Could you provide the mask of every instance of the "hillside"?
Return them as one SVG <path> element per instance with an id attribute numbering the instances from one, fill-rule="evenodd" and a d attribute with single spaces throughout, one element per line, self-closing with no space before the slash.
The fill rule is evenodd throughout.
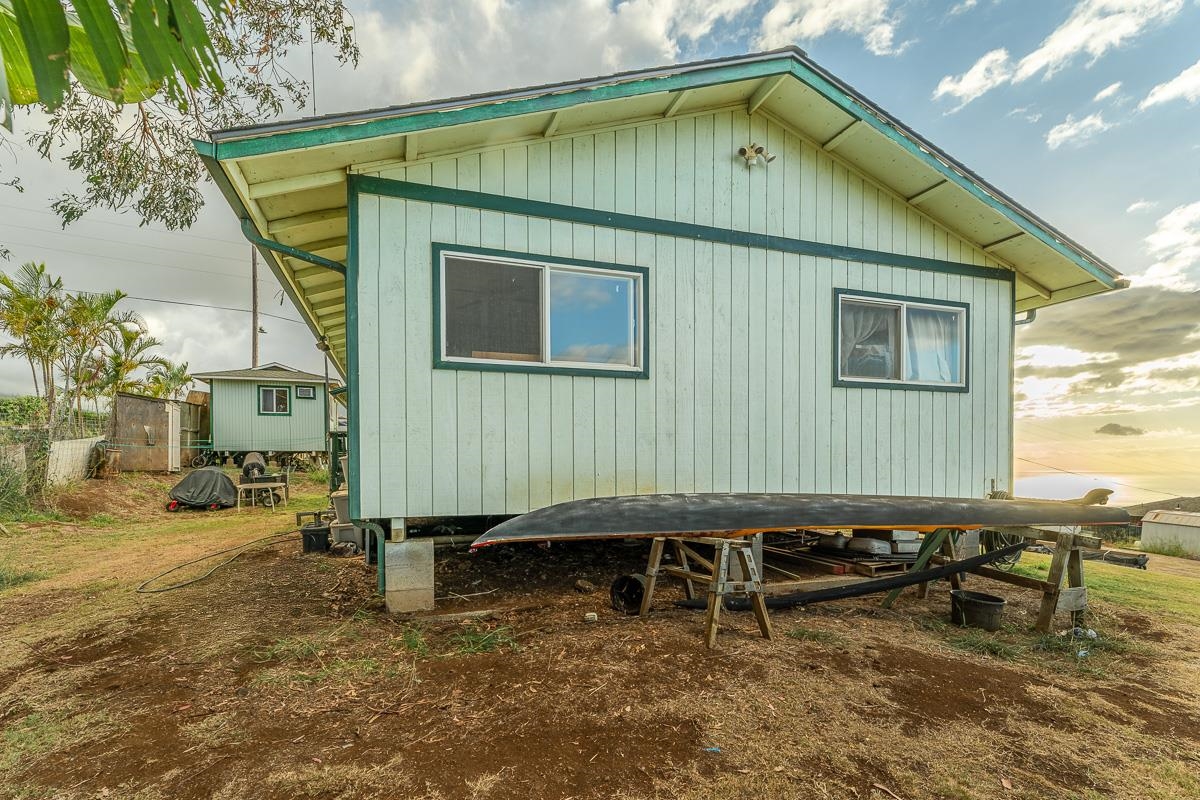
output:
<path id="1" fill-rule="evenodd" d="M 1125 507 L 1131 515 L 1140 516 L 1152 510 L 1179 510 L 1193 512 L 1200 512 L 1200 496 L 1183 498 L 1167 498 L 1157 501 Z"/>

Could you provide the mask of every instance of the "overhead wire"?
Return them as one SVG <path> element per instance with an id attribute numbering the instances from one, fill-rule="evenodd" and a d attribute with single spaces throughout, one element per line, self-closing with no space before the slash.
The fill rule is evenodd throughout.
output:
<path id="1" fill-rule="evenodd" d="M 1021 461 L 1039 466 L 1059 472 L 1098 481 L 1101 480 L 1092 475 L 1070 470 L 1023 457 L 1015 457 L 1015 460 Z M 1113 480 L 1106 480 L 1105 482 L 1124 487 L 1160 495 L 1173 499 L 1185 497 L 1183 493 L 1173 493 L 1161 491 Z"/>
<path id="2" fill-rule="evenodd" d="M 125 298 L 130 300 L 151 302 L 212 309 L 245 313 L 253 313 L 250 309 L 237 308 L 211 304 L 143 297 L 126 294 Z M 303 321 L 259 311 L 258 315 L 301 325 L 307 325 Z M 81 290 L 68 290 L 72 292 Z"/>

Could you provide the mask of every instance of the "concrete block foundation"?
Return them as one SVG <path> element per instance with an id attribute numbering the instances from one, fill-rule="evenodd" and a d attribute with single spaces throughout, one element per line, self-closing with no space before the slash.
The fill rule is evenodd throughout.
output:
<path id="1" fill-rule="evenodd" d="M 386 607 L 389 613 L 398 613 L 434 609 L 434 542 L 429 539 L 408 539 L 400 542 L 385 542 L 384 547 L 384 595 Z"/>

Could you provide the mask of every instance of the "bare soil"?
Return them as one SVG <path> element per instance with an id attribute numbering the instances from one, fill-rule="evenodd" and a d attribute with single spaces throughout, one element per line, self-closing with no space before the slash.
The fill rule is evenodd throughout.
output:
<path id="1" fill-rule="evenodd" d="M 1 542 L 18 561 L 60 539 L 70 562 L 43 580 L 0 595 L 0 798 L 597 798 L 887 798 L 1200 797 L 1200 656 L 1194 622 L 1142 613 L 1096 600 L 1091 624 L 1120 646 L 1079 659 L 1070 653 L 1037 650 L 1035 595 L 979 579 L 977 588 L 1009 597 L 1008 628 L 999 639 L 1021 651 L 998 657 L 947 624 L 947 586 L 937 585 L 923 601 L 908 593 L 888 612 L 876 596 L 772 614 L 777 639 L 762 641 L 749 613 L 725 614 L 717 651 L 702 647 L 700 614 L 670 605 L 682 592 L 668 583 L 649 619 L 626 617 L 609 609 L 606 587 L 616 575 L 645 567 L 646 547 L 576 545 L 439 552 L 437 615 L 388 616 L 374 592 L 374 571 L 359 559 L 302 554 L 298 537 L 256 547 L 198 584 L 159 594 L 132 594 L 132 586 L 178 562 L 280 530 L 286 515 L 259 510 L 160 520 L 154 509 L 128 499 L 129 530 L 30 527 Z M 198 575 L 210 562 L 171 575 L 153 586 Z M 445 621 L 439 616 L 466 611 L 491 612 L 478 619 Z M 580 578 L 600 587 L 593 594 L 575 591 Z M 292 510 L 320 502 L 317 487 Z"/>

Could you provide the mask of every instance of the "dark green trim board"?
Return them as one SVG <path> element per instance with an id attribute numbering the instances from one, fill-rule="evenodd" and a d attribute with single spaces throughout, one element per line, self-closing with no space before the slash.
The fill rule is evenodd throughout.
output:
<path id="1" fill-rule="evenodd" d="M 211 146 L 215 159 L 226 160 L 359 140 L 536 113 L 550 112 L 580 104 L 729 83 L 787 73 L 790 56 L 780 58 L 720 66 L 705 70 L 674 74 L 539 95 L 497 103 L 481 103 L 455 108 L 381 118 L 350 125 L 331 121 L 327 126 L 219 141 Z"/>
<path id="2" fill-rule="evenodd" d="M 256 407 L 259 416 L 274 417 L 290 417 L 292 414 L 293 402 L 293 394 L 292 387 L 286 385 L 266 384 L 256 384 L 255 390 L 256 398 Z M 287 412 L 264 412 L 262 409 L 262 389 L 280 390 L 281 389 L 285 391 L 287 395 Z"/>
<path id="3" fill-rule="evenodd" d="M 650 343 L 650 298 L 649 289 L 650 271 L 644 267 L 614 263 L 565 258 L 533 253 L 433 242 L 432 247 L 432 280 L 433 368 L 438 369 L 497 372 L 512 372 L 592 377 L 645 379 L 649 377 Z M 442 257 L 444 253 L 457 253 L 508 258 L 529 262 L 533 267 L 540 264 L 582 267 L 616 273 L 623 273 L 640 277 L 642 316 L 638 325 L 640 336 L 640 370 L 611 370 L 561 366 L 543 363 L 531 364 L 489 363 L 482 360 L 465 362 L 445 360 L 442 356 Z"/>
<path id="4" fill-rule="evenodd" d="M 294 387 L 293 395 L 296 400 L 311 400 L 316 398 L 315 386 L 309 385 L 298 385 Z M 309 389 L 313 392 L 307 396 L 303 396 L 299 393 L 302 388 Z"/>
<path id="5" fill-rule="evenodd" d="M 349 402 L 347 406 L 347 422 L 349 443 L 348 468 L 349 511 L 352 519 L 361 518 L 360 483 L 361 468 L 360 459 L 362 437 L 360 404 L 362 396 L 358 386 L 359 364 L 358 341 L 358 280 L 359 218 L 358 195 L 348 184 L 347 253 L 345 281 L 345 324 L 347 363 L 347 386 L 349 393 Z"/>
<path id="6" fill-rule="evenodd" d="M 635 215 L 584 208 L 562 204 L 360 175 L 349 175 L 348 186 L 352 199 L 358 194 L 371 194 L 431 203 L 450 205 L 655 234 L 735 246 L 741 246 L 825 258 L 947 273 L 1013 282 L 1015 274 L 1009 270 L 831 244 Z"/>
<path id="7" fill-rule="evenodd" d="M 835 288 L 833 294 L 832 330 L 830 334 L 832 342 L 832 382 L 835 387 L 861 389 L 966 393 L 970 391 L 970 372 L 972 364 L 970 356 L 972 315 L 970 304 L 963 302 L 903 295 L 889 294 L 845 288 Z M 961 309 L 964 313 L 964 340 L 962 344 L 962 373 L 964 380 L 963 386 L 919 383 L 846 379 L 840 376 L 840 305 L 843 297 L 887 300 L 954 309 Z M 904 347 L 905 330 L 900 330 L 900 348 Z"/>

